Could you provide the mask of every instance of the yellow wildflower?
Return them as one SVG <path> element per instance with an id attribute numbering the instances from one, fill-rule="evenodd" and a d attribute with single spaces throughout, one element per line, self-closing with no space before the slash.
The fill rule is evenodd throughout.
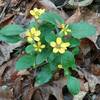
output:
<path id="1" fill-rule="evenodd" d="M 35 47 L 35 51 L 40 52 L 41 52 L 44 47 L 45 49 L 45 45 L 43 43 L 42 45 L 40 41 L 33 45 L 34 49 Z"/>
<path id="2" fill-rule="evenodd" d="M 36 19 L 38 19 L 45 11 L 45 9 L 41 9 L 35 8 L 34 9 L 30 11 L 30 14 Z"/>
<path id="3" fill-rule="evenodd" d="M 60 63 L 58 66 L 59 69 L 63 69 L 63 67 Z"/>
<path id="4" fill-rule="evenodd" d="M 66 35 L 71 32 L 71 29 L 67 28 L 70 26 L 63 24 L 61 24 L 60 29 L 61 27 L 61 32 L 65 33 L 63 34 Z"/>
<path id="5" fill-rule="evenodd" d="M 50 43 L 51 47 L 53 47 L 53 51 L 54 53 L 58 53 L 58 52 L 62 54 L 64 53 L 68 46 L 69 48 L 70 44 L 69 42 L 64 43 L 60 37 L 57 37 L 56 42 L 54 42 L 54 41 Z"/>
<path id="6" fill-rule="evenodd" d="M 32 28 L 26 32 L 27 39 L 29 43 L 32 43 L 35 39 L 35 41 L 39 41 L 40 40 L 39 35 L 40 37 L 41 32 L 33 27 L 34 28 Z"/>

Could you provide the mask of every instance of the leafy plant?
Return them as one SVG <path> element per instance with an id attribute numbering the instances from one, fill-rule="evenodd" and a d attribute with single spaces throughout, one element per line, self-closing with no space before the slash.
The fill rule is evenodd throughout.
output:
<path id="1" fill-rule="evenodd" d="M 23 40 L 28 42 L 28 44 L 25 49 L 26 54 L 19 58 L 19 59 L 16 63 L 16 70 L 20 71 L 21 70 L 31 68 L 35 69 L 36 68 L 41 67 L 41 71 L 37 74 L 36 81 L 36 85 L 38 85 L 38 86 L 48 82 L 52 77 L 53 75 L 57 70 L 58 69 L 64 69 L 64 73 L 66 78 L 67 78 L 67 82 L 66 83 L 70 92 L 74 95 L 78 93 L 80 89 L 80 84 L 79 80 L 72 76 L 71 77 L 71 73 L 69 69 L 75 70 L 77 67 L 76 63 L 75 62 L 75 57 L 78 53 L 79 51 L 80 39 L 93 35 L 96 31 L 96 28 L 88 23 L 83 21 L 76 23 L 69 24 L 65 24 L 63 19 L 61 16 L 54 12 L 50 12 L 43 10 L 45 9 L 40 9 L 34 8 L 34 9 L 30 11 L 31 15 L 35 18 L 35 21 L 31 21 L 27 29 L 25 29 L 21 26 L 20 25 L 12 24 L 6 26 L 0 29 L 0 40 L 8 42 L 13 43 L 20 41 L 24 41 Z M 25 34 L 25 39 L 21 39 L 20 34 L 24 32 Z"/>

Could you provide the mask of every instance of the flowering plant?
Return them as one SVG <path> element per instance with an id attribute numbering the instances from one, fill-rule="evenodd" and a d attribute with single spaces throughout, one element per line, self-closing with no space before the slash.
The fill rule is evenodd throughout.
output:
<path id="1" fill-rule="evenodd" d="M 63 69 L 65 77 L 67 77 L 67 83 L 66 81 L 69 90 L 72 94 L 76 94 L 79 92 L 80 88 L 80 84 L 79 80 L 72 76 L 70 70 L 70 69 L 75 70 L 77 69 L 77 65 L 75 63 L 75 56 L 78 54 L 80 42 L 80 39 L 95 34 L 96 30 L 95 27 L 87 23 L 82 21 L 78 23 L 66 24 L 64 22 L 63 18 L 58 14 L 54 12 L 49 12 L 44 10 L 46 9 L 42 9 L 34 8 L 34 9 L 30 11 L 30 13 L 34 18 L 35 20 L 30 22 L 27 28 L 23 28 L 23 27 L 19 25 L 13 24 L 8 25 L 0 29 L 0 40 L 8 42 L 13 43 L 17 42 L 21 40 L 25 41 L 29 44 L 25 47 L 25 50 L 26 54 L 19 58 L 17 62 L 16 63 L 16 70 L 22 70 L 26 69 L 31 68 L 35 69 L 41 66 L 41 71 L 37 74 L 36 79 L 36 83 L 39 85 L 41 85 L 49 81 L 52 77 L 55 72 L 59 69 Z M 23 32 L 25 33 L 25 37 L 23 40 L 20 36 L 20 33 L 24 33 Z M 76 85 L 73 84 L 76 83 Z"/>

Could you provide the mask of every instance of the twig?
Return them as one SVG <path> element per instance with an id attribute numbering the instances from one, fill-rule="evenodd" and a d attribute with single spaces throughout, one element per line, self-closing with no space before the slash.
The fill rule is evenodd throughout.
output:
<path id="1" fill-rule="evenodd" d="M 0 15 L 0 21 L 4 15 L 5 10 L 6 10 L 9 5 L 11 1 L 9 0 L 7 2 L 7 3 L 3 9 L 3 10 Z"/>

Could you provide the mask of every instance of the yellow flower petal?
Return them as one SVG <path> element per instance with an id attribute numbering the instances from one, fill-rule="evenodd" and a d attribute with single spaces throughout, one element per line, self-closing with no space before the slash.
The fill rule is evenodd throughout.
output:
<path id="1" fill-rule="evenodd" d="M 67 32 L 71 32 L 71 30 L 69 29 L 67 29 Z"/>
<path id="2" fill-rule="evenodd" d="M 26 33 L 26 36 L 30 37 L 31 35 L 29 29 Z"/>
<path id="3" fill-rule="evenodd" d="M 67 35 L 69 33 L 66 31 L 64 31 L 64 34 Z"/>
<path id="4" fill-rule="evenodd" d="M 50 45 L 51 47 L 55 47 L 56 45 L 56 43 L 55 42 L 51 42 Z"/>
<path id="5" fill-rule="evenodd" d="M 36 44 L 39 46 L 41 46 L 41 42 L 40 41 Z"/>
<path id="6" fill-rule="evenodd" d="M 45 9 L 40 9 L 40 13 L 43 14 L 45 11 Z"/>
<path id="7" fill-rule="evenodd" d="M 69 47 L 70 45 L 70 43 L 68 41 L 66 44 L 66 47 Z"/>
<path id="8" fill-rule="evenodd" d="M 34 37 L 35 42 L 36 41 L 40 41 L 40 38 L 38 37 Z"/>
<path id="9" fill-rule="evenodd" d="M 33 45 L 35 49 L 35 51 L 41 52 L 44 47 L 45 49 L 45 45 L 42 45 L 40 41 L 37 42 L 37 43 Z"/>
<path id="10" fill-rule="evenodd" d="M 37 51 L 37 48 L 36 48 L 33 50 Z"/>
<path id="11" fill-rule="evenodd" d="M 35 31 L 37 32 L 33 35 L 37 36 L 40 36 L 41 32 L 40 31 Z"/>
<path id="12" fill-rule="evenodd" d="M 27 40 L 29 43 L 32 43 L 33 41 L 34 40 L 30 37 L 28 37 Z"/>
<path id="13" fill-rule="evenodd" d="M 41 49 L 37 50 L 40 52 L 43 50 Z"/>
<path id="14" fill-rule="evenodd" d="M 70 43 L 68 42 L 66 43 L 62 43 L 61 46 L 63 48 L 69 47 L 70 45 Z"/>
<path id="15" fill-rule="evenodd" d="M 45 48 L 45 45 L 41 45 L 41 48 Z"/>
<path id="16" fill-rule="evenodd" d="M 66 49 L 62 48 L 58 50 L 60 51 L 59 52 L 62 54 L 66 51 L 64 50 Z"/>
<path id="17" fill-rule="evenodd" d="M 31 28 L 31 33 L 34 34 L 36 30 L 33 26 L 33 28 Z"/>
<path id="18" fill-rule="evenodd" d="M 41 9 L 35 8 L 34 9 L 30 11 L 30 13 L 33 17 L 34 15 L 34 18 L 38 19 L 45 11 L 45 9 Z"/>
<path id="19" fill-rule="evenodd" d="M 57 53 L 59 50 L 56 48 L 54 48 L 53 51 L 55 53 Z"/>
<path id="20" fill-rule="evenodd" d="M 70 25 L 66 25 L 65 29 L 66 27 L 66 30 L 69 26 Z"/>
<path id="21" fill-rule="evenodd" d="M 59 69 L 63 69 L 63 67 L 60 63 L 58 66 Z"/>
<path id="22" fill-rule="evenodd" d="M 61 24 L 61 28 L 64 29 L 65 28 L 65 24 Z"/>
<path id="23" fill-rule="evenodd" d="M 36 48 L 38 46 L 35 44 L 33 44 L 33 47 Z"/>
<path id="24" fill-rule="evenodd" d="M 56 42 L 58 45 L 62 43 L 62 40 L 59 36 L 56 40 Z"/>
<path id="25" fill-rule="evenodd" d="M 34 16 L 34 11 L 32 10 L 30 10 L 30 14 Z"/>

